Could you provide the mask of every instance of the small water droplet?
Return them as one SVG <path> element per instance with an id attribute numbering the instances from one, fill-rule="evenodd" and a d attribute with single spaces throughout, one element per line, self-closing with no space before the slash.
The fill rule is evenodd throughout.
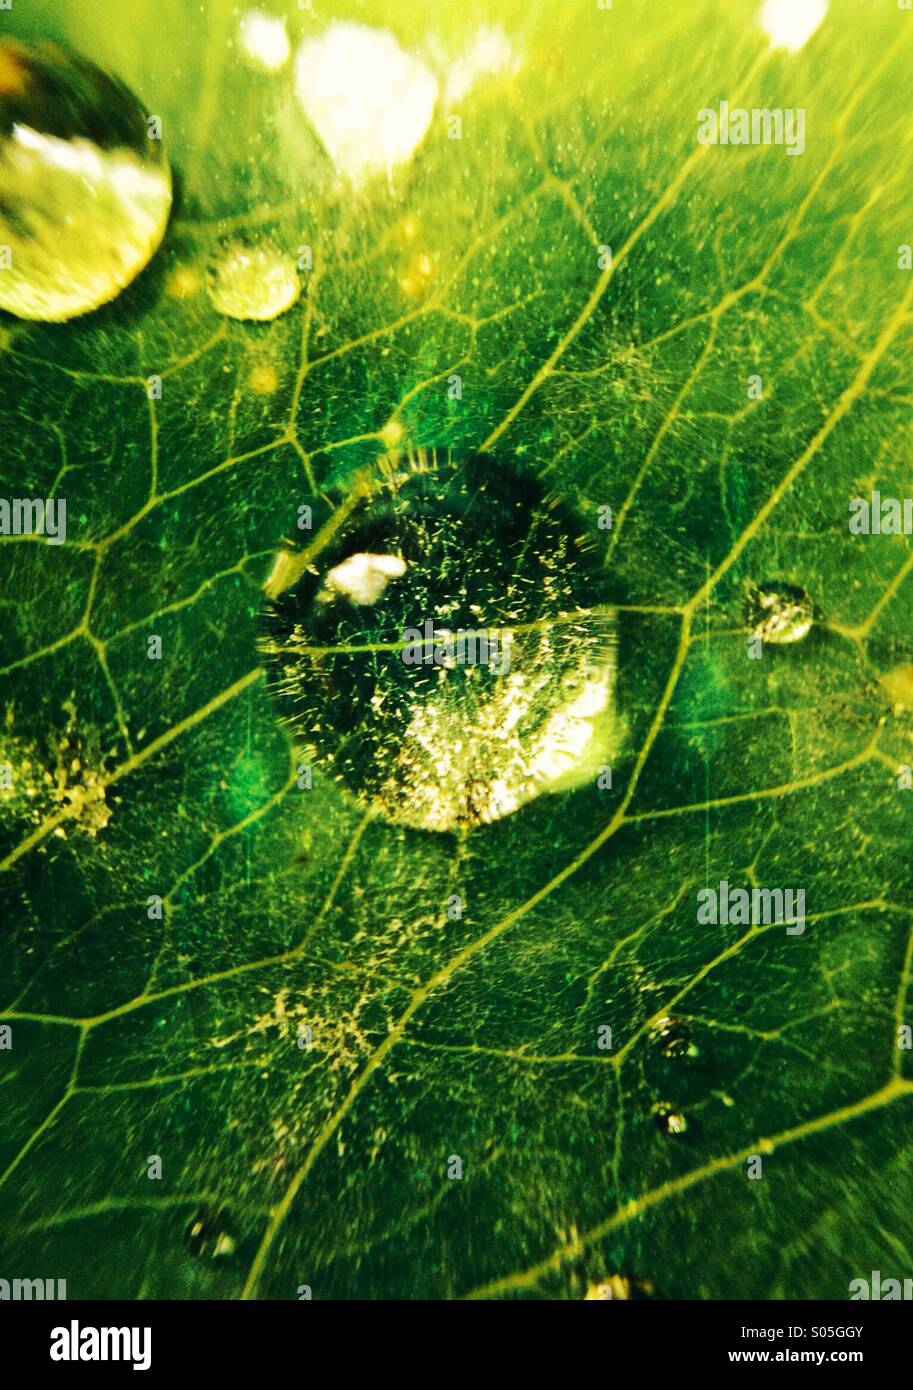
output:
<path id="1" fill-rule="evenodd" d="M 578 518 L 529 473 L 484 455 L 419 454 L 387 456 L 360 484 L 358 499 L 315 563 L 283 550 L 265 588 L 270 599 L 264 642 L 280 706 L 295 735 L 351 792 L 398 824 L 439 832 L 488 823 L 507 815 L 545 791 L 563 791 L 592 781 L 621 749 L 625 727 L 616 700 L 617 638 L 601 557 L 581 539 Z"/>
<path id="2" fill-rule="evenodd" d="M 233 1254 L 235 1249 L 235 1240 L 228 1231 L 222 1213 L 211 1209 L 204 1209 L 195 1214 L 188 1226 L 186 1234 L 187 1245 L 191 1253 L 199 1258 L 208 1259 L 226 1258 Z"/>
<path id="3" fill-rule="evenodd" d="M 765 583 L 751 586 L 749 593 L 749 620 L 753 637 L 759 638 L 766 644 L 789 644 L 799 641 L 807 635 L 814 623 L 814 607 L 809 595 L 802 589 L 789 583 Z"/>
<path id="4" fill-rule="evenodd" d="M 208 289 L 210 297 L 217 311 L 233 319 L 264 321 L 274 319 L 292 306 L 300 295 L 301 284 L 294 259 L 267 236 L 255 240 L 233 239 L 222 244 L 210 264 L 208 272 Z"/>
<path id="5" fill-rule="evenodd" d="M 92 310 L 115 297 L 145 267 L 163 239 L 172 201 L 171 175 L 160 139 L 151 138 L 147 115 L 127 88 L 86 60 L 51 43 L 26 43 L 5 39 L 0 46 L 0 307 L 26 320 L 61 321 Z"/>
<path id="6" fill-rule="evenodd" d="M 685 1115 L 668 1104 L 662 1103 L 654 1106 L 654 1120 L 661 1132 L 670 1136 L 682 1134 L 687 1131 L 687 1121 Z"/>
<path id="7" fill-rule="evenodd" d="M 669 1016 L 664 1016 L 653 1024 L 650 1030 L 650 1038 L 663 1054 L 669 1057 L 677 1057 L 685 1055 L 696 1055 L 697 1050 L 691 1042 L 687 1025 Z"/>

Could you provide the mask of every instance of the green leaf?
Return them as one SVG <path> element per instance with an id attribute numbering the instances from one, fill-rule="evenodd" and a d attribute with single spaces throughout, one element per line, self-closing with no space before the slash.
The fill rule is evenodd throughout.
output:
<path id="1" fill-rule="evenodd" d="M 380 27 L 440 72 L 485 25 L 500 25 L 517 60 L 439 108 L 412 162 L 355 190 L 342 184 L 293 97 L 293 69 L 257 75 L 241 61 L 232 1 L 144 0 L 117 12 L 79 0 L 37 0 L 1 15 L 5 33 L 63 39 L 124 80 L 161 120 L 180 195 L 166 243 L 143 276 L 106 309 L 63 326 L 2 321 L 2 494 L 68 498 L 66 545 L 3 536 L 1 758 L 16 769 L 15 793 L 0 801 L 4 877 L 0 1016 L 13 1045 L 0 1051 L 0 1223 L 4 1274 L 66 1278 L 69 1297 L 338 1297 L 579 1296 L 616 1274 L 667 1297 L 846 1297 L 852 1278 L 908 1274 L 911 1069 L 897 1032 L 910 1018 L 912 792 L 900 789 L 897 770 L 913 761 L 909 537 L 849 534 L 850 498 L 910 495 L 913 282 L 897 251 L 910 241 L 912 15 L 868 0 L 834 0 L 820 29 L 799 52 L 771 48 L 756 19 L 761 0 L 539 4 L 338 4 L 332 14 Z M 326 770 L 298 789 L 293 747 L 261 668 L 263 585 L 304 504 L 322 516 L 400 433 L 403 447 L 486 451 L 537 472 L 603 548 L 618 613 L 619 702 L 629 731 L 611 786 L 543 796 L 494 824 L 456 835 L 407 830 L 368 813 Z M 265 326 L 220 319 L 205 293 L 205 266 L 223 232 L 256 230 L 314 253 L 299 305 Z M 734 107 L 806 110 L 806 151 L 699 144 L 698 112 L 725 99 Z M 696 895 L 721 883 L 805 890 L 807 928 L 702 924 Z M 810 635 L 749 658 L 748 586 L 798 585 L 816 606 Z M 293 43 L 328 17 L 284 1 Z"/>

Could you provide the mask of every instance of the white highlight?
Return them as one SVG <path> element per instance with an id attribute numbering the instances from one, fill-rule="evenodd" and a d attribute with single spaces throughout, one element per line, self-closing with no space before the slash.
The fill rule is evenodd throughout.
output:
<path id="1" fill-rule="evenodd" d="M 72 175 L 91 189 L 97 183 L 108 182 L 121 200 L 160 201 L 164 174 L 158 167 L 144 167 L 131 151 L 104 152 L 87 139 L 77 137 L 70 140 L 36 131 L 27 125 L 15 123 L 12 130 L 13 141 L 20 149 L 38 157 L 45 168 Z M 19 160 L 18 168 L 25 170 L 25 160 Z"/>
<path id="2" fill-rule="evenodd" d="M 339 172 L 357 186 L 379 171 L 391 176 L 395 167 L 411 158 L 430 126 L 438 94 L 438 82 L 427 66 L 403 51 L 392 34 L 356 23 L 340 21 L 331 23 L 318 38 L 303 40 L 296 57 L 295 83 L 298 100 Z"/>
<path id="3" fill-rule="evenodd" d="M 792 51 L 800 50 L 823 22 L 828 10 L 828 0 L 765 0 L 760 19 L 761 25 L 769 36 L 774 47 L 782 47 Z"/>
<path id="4" fill-rule="evenodd" d="M 360 552 L 349 557 L 327 573 L 324 587 L 319 596 L 326 603 L 341 593 L 356 605 L 372 605 L 383 593 L 391 579 L 400 577 L 405 573 L 406 563 L 401 557 Z"/>
<path id="5" fill-rule="evenodd" d="M 473 39 L 462 55 L 454 62 L 446 79 L 445 96 L 448 103 L 461 101 L 481 78 L 495 76 L 500 73 L 515 72 L 520 68 L 520 61 L 501 27 L 482 26 L 477 31 Z"/>
<path id="6" fill-rule="evenodd" d="M 277 73 L 288 61 L 291 49 L 284 19 L 271 16 L 255 9 L 249 11 L 242 17 L 239 27 L 239 40 L 245 56 L 252 67 L 266 73 Z"/>

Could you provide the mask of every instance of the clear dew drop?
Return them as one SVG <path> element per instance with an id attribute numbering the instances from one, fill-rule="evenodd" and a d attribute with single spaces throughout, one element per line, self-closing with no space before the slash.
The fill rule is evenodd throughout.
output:
<path id="1" fill-rule="evenodd" d="M 283 550 L 268 579 L 264 643 L 275 696 L 299 746 L 359 799 L 397 824 L 436 832 L 469 828 L 499 820 L 542 794 L 592 784 L 622 749 L 625 725 L 617 704 L 617 633 L 600 554 L 582 538 L 579 519 L 532 476 L 502 459 L 437 452 L 387 456 L 359 485 L 358 499 L 315 560 Z"/>
<path id="2" fill-rule="evenodd" d="M 267 236 L 255 240 L 233 239 L 222 243 L 211 262 L 208 271 L 208 293 L 217 311 L 233 319 L 263 321 L 274 319 L 289 309 L 299 298 L 301 287 L 295 260 Z"/>
<path id="3" fill-rule="evenodd" d="M 810 631 L 814 622 L 814 606 L 808 594 L 797 586 L 785 583 L 766 583 L 750 586 L 748 600 L 750 625 L 752 636 L 772 645 L 786 645 L 802 640 Z"/>
<path id="4" fill-rule="evenodd" d="M 172 180 L 160 139 L 151 138 L 146 114 L 135 97 L 120 83 L 84 59 L 53 44 L 1 40 L 0 45 L 0 308 L 24 319 L 59 322 L 93 310 L 117 296 L 147 265 L 164 236 L 172 201 Z"/>

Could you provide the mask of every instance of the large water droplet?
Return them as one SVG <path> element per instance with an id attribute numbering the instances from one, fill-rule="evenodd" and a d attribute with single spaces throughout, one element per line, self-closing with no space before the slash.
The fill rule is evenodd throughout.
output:
<path id="1" fill-rule="evenodd" d="M 49 43 L 29 44 L 0 40 L 0 308 L 26 319 L 62 321 L 94 309 L 115 297 L 146 266 L 163 238 L 172 201 L 171 175 L 160 143 L 135 97 L 121 84 L 84 59 Z"/>
<path id="2" fill-rule="evenodd" d="M 274 319 L 293 305 L 299 297 L 301 287 L 295 260 L 267 236 L 254 240 L 232 239 L 222 245 L 210 264 L 208 288 L 211 300 L 218 311 L 234 319 L 264 321 Z"/>
<path id="3" fill-rule="evenodd" d="M 580 536 L 579 520 L 532 476 L 486 456 L 438 453 L 388 457 L 359 485 L 354 504 L 313 564 L 305 553 L 281 552 L 268 582 L 267 651 L 278 700 L 301 745 L 361 799 L 398 824 L 440 832 L 495 821 L 538 796 L 593 781 L 619 751 L 625 726 L 616 706 L 616 628 L 600 557 Z"/>

